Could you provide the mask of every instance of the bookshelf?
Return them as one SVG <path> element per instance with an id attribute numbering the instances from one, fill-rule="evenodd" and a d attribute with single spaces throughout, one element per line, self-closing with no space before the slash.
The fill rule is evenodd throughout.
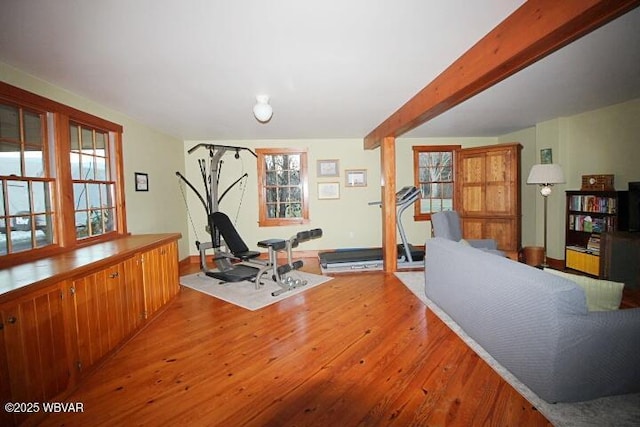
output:
<path id="1" fill-rule="evenodd" d="M 595 276 L 600 276 L 600 237 L 601 233 L 626 230 L 628 225 L 628 191 L 566 191 L 566 204 L 567 208 L 566 219 L 565 262 L 567 268 L 583 272 Z"/>

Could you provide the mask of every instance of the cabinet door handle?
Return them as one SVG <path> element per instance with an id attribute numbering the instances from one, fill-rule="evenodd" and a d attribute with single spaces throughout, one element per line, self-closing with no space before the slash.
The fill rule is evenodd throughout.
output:
<path id="1" fill-rule="evenodd" d="M 16 317 L 12 316 L 10 316 L 7 320 L 7 322 L 11 324 L 15 324 L 17 320 Z"/>
<path id="2" fill-rule="evenodd" d="M 115 278 L 119 277 L 119 273 L 117 272 L 113 272 L 115 273 L 111 273 L 109 276 L 109 278 Z"/>

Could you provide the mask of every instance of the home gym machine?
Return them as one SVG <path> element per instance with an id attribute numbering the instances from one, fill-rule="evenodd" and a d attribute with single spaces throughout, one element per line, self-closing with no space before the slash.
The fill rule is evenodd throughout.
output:
<path id="1" fill-rule="evenodd" d="M 382 268 L 383 260 L 382 248 L 363 248 L 361 249 L 340 249 L 335 251 L 319 253 L 318 255 L 321 268 L 325 273 L 356 270 L 377 270 Z M 413 186 L 405 186 L 396 193 L 396 225 L 399 232 L 402 243 L 398 245 L 398 268 L 404 268 L 417 267 L 421 266 L 424 258 L 424 252 L 416 248 L 409 243 L 402 223 L 402 214 L 419 199 L 421 193 L 419 189 Z M 368 204 L 381 206 L 381 201 L 371 202 Z"/>
<path id="2" fill-rule="evenodd" d="M 317 229 L 300 232 L 288 239 L 270 239 L 258 242 L 258 246 L 268 249 L 268 261 L 258 260 L 260 252 L 250 251 L 226 214 L 219 211 L 219 204 L 227 193 L 236 185 L 249 176 L 246 172 L 233 182 L 218 196 L 223 154 L 235 151 L 234 158 L 239 159 L 241 151 L 245 150 L 258 157 L 250 148 L 215 144 L 198 144 L 187 151 L 189 155 L 201 147 L 207 149 L 209 154 L 209 167 L 204 159 L 198 160 L 205 191 L 205 198 L 190 181 L 178 171 L 175 175 L 197 195 L 207 214 L 207 231 L 212 237 L 211 242 L 195 241 L 199 252 L 201 270 L 208 276 L 224 282 L 255 281 L 257 290 L 264 275 L 271 271 L 271 278 L 282 288 L 272 293 L 274 296 L 300 286 L 306 285 L 306 281 L 292 278 L 286 274 L 303 266 L 301 260 L 293 261 L 292 249 L 304 241 L 322 236 L 322 229 Z M 206 258 L 206 252 L 212 248 L 214 252 L 213 260 L 217 269 L 209 269 Z M 277 252 L 287 251 L 287 263 L 282 265 L 277 264 Z M 194 231 L 197 239 L 197 232 L 194 225 Z"/>

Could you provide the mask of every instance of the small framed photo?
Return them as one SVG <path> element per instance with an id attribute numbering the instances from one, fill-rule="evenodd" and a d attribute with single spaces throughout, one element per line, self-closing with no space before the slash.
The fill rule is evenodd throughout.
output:
<path id="1" fill-rule="evenodd" d="M 318 184 L 318 199 L 322 200 L 335 199 L 340 199 L 340 194 L 339 190 L 341 185 L 337 182 L 322 182 Z"/>
<path id="2" fill-rule="evenodd" d="M 135 172 L 135 190 L 138 191 L 148 191 L 149 189 L 148 174 L 144 173 Z"/>
<path id="3" fill-rule="evenodd" d="M 334 159 L 332 160 L 317 160 L 317 177 L 339 177 L 339 160 Z"/>
<path id="4" fill-rule="evenodd" d="M 367 173 L 366 169 L 353 169 L 351 170 L 345 170 L 345 176 L 346 174 L 345 183 L 346 187 L 367 187 Z"/>
<path id="5" fill-rule="evenodd" d="M 547 148 L 545 149 L 541 149 L 540 152 L 540 160 L 541 164 L 551 164 L 553 163 L 552 156 L 552 150 L 551 148 Z"/>

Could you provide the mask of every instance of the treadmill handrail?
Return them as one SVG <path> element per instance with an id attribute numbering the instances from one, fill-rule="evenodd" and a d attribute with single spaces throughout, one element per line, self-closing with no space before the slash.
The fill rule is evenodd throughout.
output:
<path id="1" fill-rule="evenodd" d="M 420 195 L 420 191 L 417 187 L 413 186 L 405 186 L 396 193 L 396 204 L 403 206 L 408 204 L 412 204 Z M 382 205 L 382 201 L 372 201 L 367 203 L 369 205 Z"/>

